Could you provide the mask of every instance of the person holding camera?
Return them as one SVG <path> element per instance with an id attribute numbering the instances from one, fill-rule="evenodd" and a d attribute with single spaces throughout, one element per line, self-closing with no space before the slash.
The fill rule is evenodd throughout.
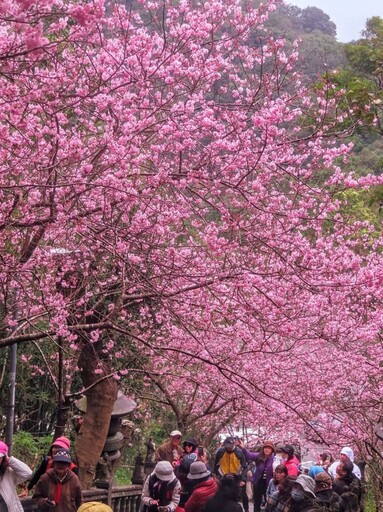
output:
<path id="1" fill-rule="evenodd" d="M 76 512 L 82 503 L 82 494 L 80 482 L 77 476 L 69 469 L 72 462 L 69 451 L 65 449 L 60 449 L 53 456 L 53 467 L 42 475 L 37 483 L 33 497 L 37 504 L 38 509 L 44 512 Z"/>
<path id="2" fill-rule="evenodd" d="M 168 461 L 158 461 L 153 471 L 145 480 L 141 497 L 142 509 L 145 512 L 174 512 L 178 505 L 180 500 L 181 485 L 174 473 L 172 464 Z"/>

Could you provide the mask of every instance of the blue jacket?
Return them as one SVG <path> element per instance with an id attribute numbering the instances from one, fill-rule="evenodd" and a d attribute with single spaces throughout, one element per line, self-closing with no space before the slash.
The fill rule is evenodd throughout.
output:
<path id="1" fill-rule="evenodd" d="M 256 466 L 251 477 L 251 481 L 253 485 L 257 485 L 262 479 L 263 474 L 266 467 L 266 485 L 268 485 L 270 481 L 273 477 L 273 470 L 274 454 L 271 454 L 269 458 L 265 460 L 259 459 L 260 452 L 251 452 L 245 448 L 243 448 L 243 452 L 248 462 L 255 462 Z"/>

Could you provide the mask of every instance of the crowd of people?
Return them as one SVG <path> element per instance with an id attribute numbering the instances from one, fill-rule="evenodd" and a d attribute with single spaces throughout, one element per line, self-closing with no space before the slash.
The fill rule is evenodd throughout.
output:
<path id="1" fill-rule="evenodd" d="M 354 453 L 350 447 L 343 447 L 338 460 L 333 460 L 332 454 L 327 451 L 319 454 L 316 464 L 308 467 L 301 463 L 291 444 L 275 444 L 270 440 L 266 440 L 253 451 L 249 450 L 240 439 L 228 436 L 210 460 L 208 452 L 193 438 L 188 438 L 182 442 L 183 437 L 180 431 L 176 430 L 170 433 L 169 439 L 156 450 L 156 464 L 153 471 L 145 481 L 142 494 L 142 512 L 249 512 L 249 501 L 253 502 L 254 512 L 346 512 L 361 512 L 363 508 L 363 489 L 360 469 L 354 462 Z M 249 494 L 249 483 L 252 489 Z"/>
<path id="2" fill-rule="evenodd" d="M 227 437 L 211 459 L 205 448 L 194 438 L 189 437 L 184 440 L 180 430 L 170 432 L 169 440 L 159 446 L 155 453 L 156 463 L 153 471 L 145 480 L 142 492 L 140 512 L 249 512 L 249 501 L 253 502 L 253 512 L 359 512 L 363 510 L 363 489 L 360 468 L 354 462 L 354 453 L 350 447 L 343 447 L 338 460 L 334 460 L 330 452 L 324 452 L 318 456 L 317 463 L 308 467 L 301 463 L 291 444 L 277 444 L 267 439 L 253 451 L 249 450 L 239 438 Z M 48 454 L 32 476 L 32 471 L 26 464 L 14 457 L 8 457 L 8 446 L 0 440 L 0 512 L 24 512 L 17 491 L 17 485 L 29 480 L 26 492 L 32 491 L 38 510 L 45 512 L 85 512 L 84 505 L 87 512 L 111 512 L 95 502 L 92 510 L 89 504 L 83 504 L 81 486 L 77 474 L 77 468 L 70 457 L 70 440 L 63 436 L 53 441 Z"/>

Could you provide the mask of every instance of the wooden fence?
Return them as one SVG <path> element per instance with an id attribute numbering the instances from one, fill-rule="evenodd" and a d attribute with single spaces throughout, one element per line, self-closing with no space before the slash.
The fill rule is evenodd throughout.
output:
<path id="1" fill-rule="evenodd" d="M 139 510 L 142 488 L 140 485 L 127 485 L 129 486 L 113 487 L 110 492 L 106 489 L 101 489 L 91 488 L 93 489 L 83 491 L 84 502 L 94 501 L 108 503 L 108 500 L 111 501 L 111 506 L 114 512 L 138 512 Z M 37 510 L 36 503 L 30 498 L 20 499 L 24 509 L 24 512 L 36 512 Z"/>

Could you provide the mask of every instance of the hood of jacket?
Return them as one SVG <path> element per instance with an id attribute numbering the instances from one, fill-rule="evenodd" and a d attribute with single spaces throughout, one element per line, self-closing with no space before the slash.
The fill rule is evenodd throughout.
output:
<path id="1" fill-rule="evenodd" d="M 317 499 L 320 503 L 327 504 L 331 502 L 334 494 L 335 494 L 333 490 L 331 489 L 326 489 L 318 491 L 314 494 L 316 494 Z"/>
<path id="2" fill-rule="evenodd" d="M 352 461 L 350 462 L 354 462 L 354 453 L 352 449 L 353 448 L 347 447 L 343 447 L 340 453 L 345 455 Z"/>
<path id="3" fill-rule="evenodd" d="M 205 488 L 210 489 L 208 488 L 213 488 L 217 487 L 217 485 L 213 477 L 209 478 L 209 479 L 199 483 L 194 486 L 194 489 L 201 488 Z"/>
<path id="4" fill-rule="evenodd" d="M 61 482 L 63 484 L 70 480 L 70 479 L 74 477 L 74 474 L 69 468 L 66 474 L 62 480 L 59 479 L 57 475 L 55 470 L 52 468 L 47 471 L 47 473 L 50 479 L 55 483 L 59 483 Z"/>

